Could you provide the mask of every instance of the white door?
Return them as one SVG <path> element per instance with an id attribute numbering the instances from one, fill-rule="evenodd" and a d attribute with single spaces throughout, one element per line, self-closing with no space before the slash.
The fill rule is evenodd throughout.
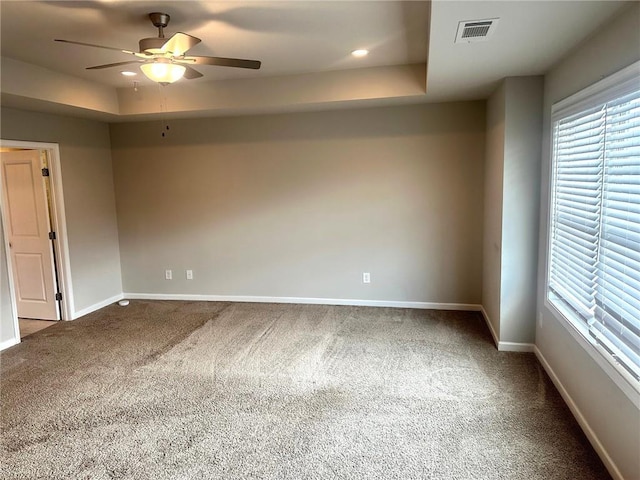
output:
<path id="1" fill-rule="evenodd" d="M 26 150 L 1 153 L 2 171 L 2 199 L 10 251 L 18 314 L 19 317 L 46 320 L 60 320 L 55 295 L 57 289 L 52 245 L 49 237 L 50 225 L 46 189 L 38 150 Z"/>

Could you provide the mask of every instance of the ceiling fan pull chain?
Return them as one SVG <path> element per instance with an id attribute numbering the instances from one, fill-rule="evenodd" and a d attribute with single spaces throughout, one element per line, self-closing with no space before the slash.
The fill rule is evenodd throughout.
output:
<path id="1" fill-rule="evenodd" d="M 168 102 L 167 97 L 164 93 L 163 88 L 166 86 L 159 83 L 158 88 L 159 93 L 161 102 L 160 103 L 161 123 L 162 127 L 161 135 L 164 139 L 166 137 L 167 133 L 170 129 L 168 122 L 169 121 L 165 118 L 165 114 L 168 110 Z"/>

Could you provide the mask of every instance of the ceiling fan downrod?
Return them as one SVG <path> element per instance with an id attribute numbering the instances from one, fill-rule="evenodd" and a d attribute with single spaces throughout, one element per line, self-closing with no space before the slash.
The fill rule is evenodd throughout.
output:
<path id="1" fill-rule="evenodd" d="M 170 15 L 165 13 L 157 12 L 153 12 L 149 14 L 149 17 L 154 26 L 158 28 L 158 34 L 159 34 L 158 38 L 165 38 L 163 29 L 167 26 L 170 20 Z"/>

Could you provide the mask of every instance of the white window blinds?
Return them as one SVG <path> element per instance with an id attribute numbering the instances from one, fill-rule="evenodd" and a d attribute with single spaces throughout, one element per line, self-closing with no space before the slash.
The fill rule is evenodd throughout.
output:
<path id="1" fill-rule="evenodd" d="M 550 244 L 548 276 L 548 299 L 563 311 L 569 311 L 569 320 L 582 322 L 588 329 L 589 333 L 613 358 L 636 378 L 640 380 L 640 80 L 626 82 L 625 88 L 616 88 L 608 95 L 600 93 L 596 99 L 554 115 L 553 130 L 553 154 Z"/>

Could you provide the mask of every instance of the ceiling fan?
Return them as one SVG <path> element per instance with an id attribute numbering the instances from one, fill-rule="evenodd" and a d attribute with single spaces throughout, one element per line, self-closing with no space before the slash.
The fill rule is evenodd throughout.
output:
<path id="1" fill-rule="evenodd" d="M 202 73 L 192 67 L 192 65 L 210 65 L 254 69 L 260 69 L 261 61 L 219 57 L 185 55 L 186 52 L 194 46 L 201 42 L 199 38 L 180 32 L 174 34 L 167 40 L 164 35 L 164 29 L 169 23 L 170 17 L 167 13 L 153 12 L 148 15 L 154 26 L 158 28 L 158 37 L 144 38 L 139 41 L 139 52 L 111 47 L 55 38 L 55 41 L 84 46 L 93 47 L 117 51 L 137 57 L 139 59 L 88 67 L 87 70 L 94 70 L 134 64 L 139 64 L 143 73 L 152 80 L 164 85 L 175 82 L 181 78 L 192 79 L 203 77 Z"/>

